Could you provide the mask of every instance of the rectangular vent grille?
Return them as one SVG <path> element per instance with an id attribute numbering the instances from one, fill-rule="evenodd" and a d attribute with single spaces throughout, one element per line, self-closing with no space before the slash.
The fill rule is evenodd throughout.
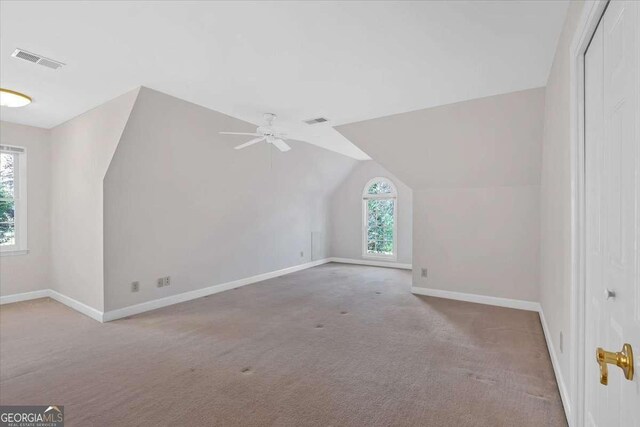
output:
<path id="1" fill-rule="evenodd" d="M 320 118 L 317 118 L 306 120 L 304 122 L 309 125 L 317 124 L 319 123 L 323 123 L 329 121 L 328 119 L 323 117 L 318 117 Z"/>
<path id="2" fill-rule="evenodd" d="M 61 67 L 66 64 L 29 52 L 25 51 L 21 49 L 17 49 L 13 52 L 12 56 L 16 58 L 22 59 L 27 61 L 53 69 L 57 69 Z"/>
<path id="3" fill-rule="evenodd" d="M 15 57 L 26 60 L 31 62 L 36 63 L 41 59 L 40 57 L 20 50 L 16 50 L 14 54 Z"/>
<path id="4" fill-rule="evenodd" d="M 62 66 L 61 65 L 61 64 L 50 60 L 45 58 L 41 58 L 38 64 L 49 68 L 56 69 Z"/>

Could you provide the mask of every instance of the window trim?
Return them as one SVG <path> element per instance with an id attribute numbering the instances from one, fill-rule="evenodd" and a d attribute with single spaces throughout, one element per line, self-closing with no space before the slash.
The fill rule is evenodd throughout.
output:
<path id="1" fill-rule="evenodd" d="M 398 201 L 398 196 L 397 189 L 393 181 L 386 177 L 379 176 L 369 180 L 364 187 L 362 195 L 362 225 L 361 229 L 362 233 L 362 257 L 367 259 L 393 261 L 397 261 L 397 254 L 398 250 L 397 241 L 397 235 L 398 223 L 397 219 Z M 371 254 L 367 252 L 368 237 L 368 223 L 367 219 L 368 215 L 368 206 L 367 201 L 374 199 L 394 199 L 393 226 L 393 252 L 391 255 L 379 254 Z M 392 193 L 374 194 L 369 194 L 368 189 L 374 182 L 384 181 L 388 183 L 392 190 Z"/>
<path id="2" fill-rule="evenodd" d="M 17 168 L 14 167 L 14 183 L 15 219 L 15 244 L 11 245 L 0 245 L 0 256 L 17 255 L 23 255 L 28 253 L 28 219 L 27 214 L 28 210 L 27 203 L 28 198 L 27 191 L 27 151 L 26 147 L 6 144 L 0 144 L 0 152 L 10 153 L 16 156 L 14 162 L 17 162 Z"/>

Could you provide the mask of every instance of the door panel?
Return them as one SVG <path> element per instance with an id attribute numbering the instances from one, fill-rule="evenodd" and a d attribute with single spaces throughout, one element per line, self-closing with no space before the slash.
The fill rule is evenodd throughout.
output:
<path id="1" fill-rule="evenodd" d="M 587 424 L 597 426 L 640 426 L 640 382 L 638 378 L 640 354 L 640 275 L 639 271 L 640 199 L 640 69 L 638 65 L 640 53 L 640 32 L 638 28 L 640 8 L 638 1 L 612 1 L 608 6 L 585 55 L 585 114 L 586 252 L 587 260 L 586 273 L 585 342 L 586 346 L 585 387 L 585 420 Z M 620 351 L 624 343 L 630 343 L 636 352 L 635 363 L 636 374 L 631 382 L 625 378 L 621 369 L 609 364 L 609 384 L 605 386 L 599 383 L 599 367 L 593 354 L 598 346 L 610 351 Z M 606 289 L 615 292 L 615 297 L 606 297 Z"/>
<path id="2" fill-rule="evenodd" d="M 602 182 L 605 168 L 603 147 L 604 129 L 604 40 L 602 26 L 599 26 L 585 55 L 585 178 L 586 196 L 585 200 L 586 222 L 586 299 L 585 346 L 587 350 L 605 345 L 602 325 L 609 321 L 603 317 L 603 311 L 601 307 L 604 303 L 601 297 L 604 293 L 602 274 L 603 245 L 602 232 L 602 212 L 604 208 Z M 599 397 L 601 386 L 598 381 L 599 371 L 597 364 L 593 363 L 593 355 L 587 354 L 585 366 L 585 383 L 586 421 L 593 426 L 604 426 L 604 415 L 603 407 L 606 401 Z"/>

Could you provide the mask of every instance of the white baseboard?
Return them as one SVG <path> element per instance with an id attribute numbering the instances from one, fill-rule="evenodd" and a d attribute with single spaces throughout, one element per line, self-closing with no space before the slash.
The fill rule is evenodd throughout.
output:
<path id="1" fill-rule="evenodd" d="M 503 298 L 488 296 L 464 293 L 435 289 L 412 286 L 411 292 L 416 294 L 463 301 L 497 306 L 524 310 L 540 312 L 540 303 L 529 301 Z"/>
<path id="2" fill-rule="evenodd" d="M 41 290 L 23 293 L 9 295 L 0 297 L 0 305 L 30 300 L 49 297 L 50 293 L 50 289 Z"/>
<path id="3" fill-rule="evenodd" d="M 412 266 L 411 264 L 383 261 L 370 260 L 354 259 L 346 258 L 333 257 L 329 258 L 330 263 L 331 262 L 353 264 L 382 267 L 395 268 L 403 269 L 407 269 L 411 270 Z"/>
<path id="4" fill-rule="evenodd" d="M 118 319 L 187 301 L 199 298 L 232 289 L 262 281 L 288 274 L 306 269 L 330 262 L 328 258 L 298 265 L 275 271 L 261 274 L 204 288 L 186 292 L 114 310 L 105 312 L 103 316 L 103 321 L 105 322 Z"/>
<path id="5" fill-rule="evenodd" d="M 559 362 L 553 341 L 550 334 L 543 310 L 540 308 L 539 313 L 540 319 L 547 346 L 551 360 L 555 376 L 558 386 L 565 413 L 567 420 L 572 420 L 571 405 L 568 390 L 565 382 L 561 374 Z"/>
<path id="6" fill-rule="evenodd" d="M 6 304 L 48 297 L 53 299 L 99 322 L 105 322 L 164 307 L 247 285 L 299 271 L 330 262 L 330 258 L 326 258 L 278 270 L 208 287 L 142 303 L 104 313 L 76 300 L 51 289 L 9 295 L 0 297 L 0 304 Z"/>
<path id="7" fill-rule="evenodd" d="M 53 290 L 49 290 L 49 297 L 91 318 L 100 322 L 104 321 L 103 319 L 104 313 L 96 309 L 74 299 Z"/>
<path id="8" fill-rule="evenodd" d="M 102 322 L 103 313 L 85 304 L 51 289 L 16 294 L 0 297 L 0 305 L 48 297 L 57 301 L 69 307 L 98 321 Z"/>

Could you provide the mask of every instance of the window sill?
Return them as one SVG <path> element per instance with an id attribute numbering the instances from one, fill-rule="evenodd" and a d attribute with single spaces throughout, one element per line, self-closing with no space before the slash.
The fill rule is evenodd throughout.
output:
<path id="1" fill-rule="evenodd" d="M 23 250 L 0 250 L 0 257 L 7 256 L 12 256 L 27 255 L 29 252 L 28 248 Z"/>
<path id="2" fill-rule="evenodd" d="M 397 261 L 397 256 L 393 255 L 378 255 L 368 254 L 364 254 L 362 255 L 363 259 L 367 259 L 385 261 Z"/>

